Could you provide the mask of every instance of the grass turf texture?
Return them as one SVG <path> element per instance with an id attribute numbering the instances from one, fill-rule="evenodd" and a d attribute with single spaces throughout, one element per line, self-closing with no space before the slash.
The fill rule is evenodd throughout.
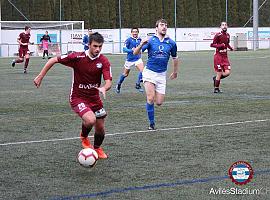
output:
<path id="1" fill-rule="evenodd" d="M 180 73 L 177 80 L 167 82 L 167 91 L 164 106 L 156 107 L 156 125 L 159 130 L 155 132 L 147 132 L 148 123 L 145 111 L 145 96 L 135 90 L 135 82 L 137 78 L 137 71 L 133 70 L 123 84 L 121 94 L 116 94 L 113 90 L 124 63 L 125 55 L 107 55 L 112 64 L 113 80 L 113 87 L 104 102 L 108 115 L 106 122 L 107 134 L 103 146 L 110 157 L 108 160 L 99 160 L 94 169 L 83 169 L 76 161 L 76 155 L 81 149 L 80 139 L 75 138 L 79 136 L 81 121 L 71 110 L 68 101 L 72 72 L 68 67 L 57 65 L 44 78 L 41 88 L 36 89 L 33 84 L 34 77 L 38 74 L 45 62 L 40 58 L 30 58 L 28 74 L 23 74 L 23 65 L 17 64 L 13 69 L 10 64 L 12 58 L 2 58 L 0 66 L 1 73 L 0 84 L 0 138 L 1 172 L 0 199 L 54 199 L 68 197 L 65 199 L 86 199 L 92 197 L 96 199 L 248 199 L 267 199 L 270 195 L 237 195 L 213 195 L 209 194 L 211 188 L 229 188 L 234 187 L 255 189 L 270 188 L 269 173 L 256 174 L 249 184 L 241 187 L 237 186 L 225 177 L 231 164 L 239 160 L 244 160 L 250 163 L 255 171 L 270 170 L 270 70 L 269 65 L 270 61 L 269 50 L 252 52 L 233 52 L 229 54 L 232 67 L 232 75 L 220 83 L 224 94 L 213 94 L 213 52 L 190 52 L 180 53 L 181 61 Z M 6 144 L 14 142 L 49 140 L 58 138 L 74 138 L 64 141 L 54 141 L 24 144 Z M 229 122 L 242 122 L 253 121 L 249 123 L 230 124 L 224 125 Z M 131 132 L 123 135 L 110 135 L 110 134 Z M 211 125 L 220 124 L 211 126 L 193 127 L 197 125 Z M 253 120 L 267 120 L 260 123 Z M 218 179 L 211 180 L 211 176 Z"/>

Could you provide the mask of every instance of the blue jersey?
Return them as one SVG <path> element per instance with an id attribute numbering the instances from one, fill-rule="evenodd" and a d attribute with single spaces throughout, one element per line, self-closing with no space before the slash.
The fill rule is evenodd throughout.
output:
<path id="1" fill-rule="evenodd" d="M 88 35 L 84 35 L 83 40 L 84 50 L 88 50 L 89 48 L 88 44 L 89 42 L 89 36 Z"/>
<path id="2" fill-rule="evenodd" d="M 140 59 L 141 58 L 141 54 L 135 55 L 134 56 L 132 48 L 136 48 L 141 42 L 141 38 L 137 38 L 129 37 L 125 42 L 123 49 L 124 52 L 127 53 L 127 57 L 126 60 L 130 62 L 134 62 Z"/>
<path id="3" fill-rule="evenodd" d="M 167 68 L 170 56 L 171 56 L 176 59 L 177 55 L 177 46 L 175 42 L 171 39 L 169 37 L 165 37 L 161 42 L 157 36 L 154 36 L 149 39 L 147 44 L 146 44 L 142 47 L 142 51 L 148 50 L 148 59 L 147 63 L 146 68 L 152 71 L 159 73 L 167 71 Z"/>

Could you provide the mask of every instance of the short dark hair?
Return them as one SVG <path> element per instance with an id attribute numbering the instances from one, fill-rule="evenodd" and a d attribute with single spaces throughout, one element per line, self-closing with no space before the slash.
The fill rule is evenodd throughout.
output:
<path id="1" fill-rule="evenodd" d="M 226 23 L 227 25 L 227 22 L 226 21 L 222 21 L 221 23 L 220 21 L 220 25 L 221 27 L 222 23 Z"/>
<path id="2" fill-rule="evenodd" d="M 91 42 L 94 41 L 98 43 L 104 43 L 104 38 L 100 33 L 96 32 L 92 34 L 89 36 L 89 44 L 93 43 Z"/>
<path id="3" fill-rule="evenodd" d="M 156 27 L 158 27 L 159 23 L 163 23 L 168 24 L 166 20 L 164 19 L 160 19 L 156 21 Z"/>
<path id="4" fill-rule="evenodd" d="M 25 31 L 29 29 L 30 28 L 32 27 L 28 26 L 25 26 Z"/>
<path id="5" fill-rule="evenodd" d="M 139 33 L 139 28 L 137 27 L 132 27 L 131 29 L 131 33 L 135 28 Z"/>

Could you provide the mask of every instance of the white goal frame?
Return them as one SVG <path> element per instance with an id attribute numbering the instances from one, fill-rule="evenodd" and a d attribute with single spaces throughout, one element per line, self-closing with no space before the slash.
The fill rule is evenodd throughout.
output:
<path id="1" fill-rule="evenodd" d="M 0 21 L 0 57 L 2 57 L 2 46 L 6 46 L 9 45 L 14 47 L 16 44 L 16 39 L 13 40 L 15 41 L 11 43 L 13 44 L 7 43 L 3 43 L 2 32 L 2 30 L 19 30 L 22 32 L 24 31 L 24 27 L 28 25 L 30 26 L 32 30 L 44 30 L 42 31 L 49 30 L 55 30 L 59 31 L 59 41 L 60 51 L 62 55 L 63 44 L 62 37 L 62 30 L 70 30 L 73 36 L 74 34 L 74 29 L 75 27 L 76 31 L 81 30 L 82 37 L 84 34 L 84 21 Z M 73 47 L 73 41 L 72 39 L 70 43 L 71 45 L 71 50 Z M 33 38 L 29 39 L 33 41 Z M 9 55 L 7 56 L 11 56 L 13 55 Z"/>

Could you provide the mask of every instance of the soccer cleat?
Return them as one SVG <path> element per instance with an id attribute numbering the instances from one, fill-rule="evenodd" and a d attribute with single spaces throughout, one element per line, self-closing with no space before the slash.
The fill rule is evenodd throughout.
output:
<path id="1" fill-rule="evenodd" d="M 88 135 L 87 137 L 83 137 L 81 132 L 80 134 L 80 138 L 82 142 L 82 147 L 85 148 L 92 148 L 93 150 L 93 146 L 91 144 Z"/>
<path id="2" fill-rule="evenodd" d="M 120 93 L 121 85 L 119 84 L 117 84 L 115 89 L 116 93 L 120 94 L 118 93 Z"/>
<path id="3" fill-rule="evenodd" d="M 26 74 L 27 74 L 27 70 L 25 68 L 23 73 Z"/>
<path id="4" fill-rule="evenodd" d="M 15 63 L 16 63 L 14 59 L 11 64 L 13 68 L 14 66 L 15 68 Z"/>
<path id="5" fill-rule="evenodd" d="M 153 124 L 150 124 L 148 128 L 148 130 L 156 130 L 154 122 Z"/>
<path id="6" fill-rule="evenodd" d="M 41 58 L 44 59 L 45 59 L 45 57 Z"/>
<path id="7" fill-rule="evenodd" d="M 214 91 L 214 93 L 222 93 L 222 92 L 219 88 L 215 88 Z"/>
<path id="8" fill-rule="evenodd" d="M 108 156 L 101 147 L 94 149 L 97 153 L 98 154 L 98 158 L 101 159 L 107 159 L 108 157 Z"/>
<path id="9" fill-rule="evenodd" d="M 136 88 L 139 92 L 143 92 L 143 90 L 140 84 L 136 83 L 135 89 Z"/>

